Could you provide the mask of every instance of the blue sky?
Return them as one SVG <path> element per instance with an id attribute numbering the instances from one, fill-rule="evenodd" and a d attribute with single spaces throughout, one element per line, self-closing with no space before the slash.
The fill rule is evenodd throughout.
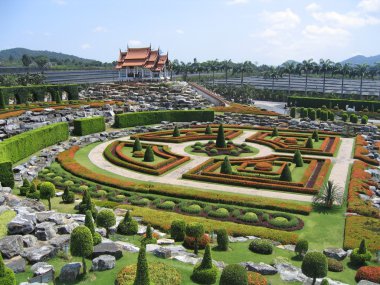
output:
<path id="1" fill-rule="evenodd" d="M 324 0 L 318 1 L 288 0 L 125 0 L 0 0 L 0 49 L 20 47 L 61 52 L 104 61 L 111 61 L 117 58 L 119 48 L 126 49 L 127 45 L 134 46 L 142 46 L 151 44 L 155 48 L 159 47 L 164 51 L 168 51 L 171 59 L 176 58 L 183 61 L 192 61 L 194 57 L 201 61 L 211 59 L 241 61 L 248 60 L 262 64 L 279 64 L 290 58 L 295 60 L 329 58 L 335 61 L 340 61 L 357 54 L 370 55 L 380 54 L 380 0 Z"/>

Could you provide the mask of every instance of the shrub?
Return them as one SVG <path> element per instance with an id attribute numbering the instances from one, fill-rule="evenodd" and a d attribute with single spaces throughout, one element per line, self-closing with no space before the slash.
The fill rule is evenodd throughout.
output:
<path id="1" fill-rule="evenodd" d="M 247 212 L 243 215 L 239 216 L 239 220 L 246 221 L 244 222 L 249 222 L 253 223 L 258 221 L 258 219 L 257 214 L 256 214 L 252 212 Z"/>
<path id="2" fill-rule="evenodd" d="M 87 189 L 83 191 L 83 195 L 82 200 L 79 205 L 79 213 L 84 214 L 85 214 L 87 210 L 90 210 L 92 214 L 93 217 L 95 218 L 97 214 L 97 209 L 96 211 L 95 206 L 91 199 L 91 197 L 89 192 Z"/>
<path id="3" fill-rule="evenodd" d="M 323 279 L 320 285 L 329 285 L 329 283 L 327 279 Z"/>
<path id="4" fill-rule="evenodd" d="M 259 273 L 250 271 L 246 273 L 248 274 L 248 285 L 266 285 L 268 284 L 266 278 Z"/>
<path id="5" fill-rule="evenodd" d="M 55 185 L 50 182 L 44 182 L 39 185 L 40 193 L 41 200 L 42 199 L 44 199 L 48 200 L 49 210 L 51 210 L 51 198 L 55 197 Z"/>
<path id="6" fill-rule="evenodd" d="M 75 201 L 75 194 L 73 192 L 69 191 L 69 186 L 66 186 L 64 192 L 62 196 L 62 199 L 64 203 L 74 203 Z"/>
<path id="7" fill-rule="evenodd" d="M 278 131 L 277 127 L 274 127 L 274 128 L 271 135 L 273 137 L 275 137 L 279 135 L 278 132 Z"/>
<path id="8" fill-rule="evenodd" d="M 228 156 L 225 156 L 223 163 L 221 164 L 221 168 L 220 173 L 225 174 L 232 174 L 232 169 L 231 164 L 229 160 Z"/>
<path id="9" fill-rule="evenodd" d="M 63 179 L 64 178 L 60 176 L 56 176 L 53 178 L 54 182 L 61 182 Z"/>
<path id="10" fill-rule="evenodd" d="M 116 223 L 116 219 L 115 215 L 113 211 L 108 209 L 104 209 L 97 214 L 96 221 L 97 225 L 106 229 L 106 237 L 109 238 L 109 228 L 115 225 Z"/>
<path id="11" fill-rule="evenodd" d="M 319 252 L 310 252 L 305 255 L 305 256 L 303 260 L 301 268 L 303 274 L 310 278 L 313 278 L 313 285 L 315 284 L 316 278 L 322 278 L 326 276 L 327 276 L 327 272 L 328 268 L 327 259 L 325 255 Z"/>
<path id="12" fill-rule="evenodd" d="M 269 240 L 261 239 L 254 239 L 249 245 L 249 250 L 251 250 L 253 252 L 263 254 L 268 254 L 266 255 L 272 254 L 273 250 L 273 245 Z"/>
<path id="13" fill-rule="evenodd" d="M 142 146 L 138 137 L 137 137 L 134 142 L 133 147 L 133 148 L 132 152 L 135 153 L 136 151 L 140 151 L 138 152 L 142 151 Z"/>
<path id="14" fill-rule="evenodd" d="M 26 195 L 27 198 L 38 200 L 40 199 L 40 193 L 41 192 L 37 191 L 37 187 L 36 187 L 35 183 L 32 182 L 28 193 Z"/>
<path id="15" fill-rule="evenodd" d="M 91 232 L 87 227 L 83 226 L 77 226 L 72 232 L 70 238 L 70 252 L 72 256 L 82 257 L 83 273 L 86 274 L 86 266 L 85 257 L 87 257 L 91 255 L 93 251 L 93 240 Z"/>
<path id="16" fill-rule="evenodd" d="M 308 116 L 310 119 L 311 120 L 315 121 L 317 116 L 316 117 L 316 112 L 313 108 L 312 111 L 311 109 L 309 113 L 308 111 Z"/>
<path id="17" fill-rule="evenodd" d="M 133 235 L 137 234 L 138 230 L 138 222 L 131 218 L 130 211 L 128 210 L 125 215 L 124 219 L 119 223 L 117 230 L 118 233 L 126 235 Z"/>
<path id="18" fill-rule="evenodd" d="M 242 266 L 238 264 L 230 264 L 225 267 L 222 272 L 220 279 L 220 285 L 248 285 L 248 277 L 246 269 Z"/>
<path id="19" fill-rule="evenodd" d="M 297 149 L 294 154 L 293 159 L 293 163 L 297 164 L 296 165 L 296 167 L 302 167 L 303 165 L 303 159 L 301 154 L 299 150 Z"/>
<path id="20" fill-rule="evenodd" d="M 0 255 L 0 284 L 3 285 L 16 285 L 16 278 L 14 273 L 13 270 L 5 266 L 1 253 Z"/>
<path id="21" fill-rule="evenodd" d="M 335 117 L 334 113 L 330 111 L 328 111 L 328 118 L 330 121 L 334 121 Z"/>
<path id="22" fill-rule="evenodd" d="M 74 122 L 74 127 L 73 134 L 77 136 L 83 136 L 91 134 L 100 132 L 105 131 L 105 122 L 104 117 L 97 117 L 85 118 L 79 119 L 75 119 Z"/>
<path id="23" fill-rule="evenodd" d="M 289 167 L 288 164 L 286 164 L 281 173 L 280 178 L 281 181 L 286 181 L 291 182 L 292 180 L 292 175 Z"/>
<path id="24" fill-rule="evenodd" d="M 203 249 L 205 248 L 207 244 L 209 244 L 211 240 L 209 235 L 207 234 L 203 234 L 198 240 L 198 249 Z M 195 238 L 186 235 L 184 239 L 183 246 L 189 249 L 195 249 Z"/>
<path id="25" fill-rule="evenodd" d="M 229 247 L 229 241 L 228 234 L 226 230 L 227 229 L 220 229 L 218 230 L 217 231 L 217 247 L 218 249 L 223 251 L 227 251 Z"/>
<path id="26" fill-rule="evenodd" d="M 166 201 L 161 204 L 157 205 L 157 209 L 158 208 L 166 210 L 173 210 L 176 205 L 173 201 Z"/>
<path id="27" fill-rule="evenodd" d="M 312 140 L 313 138 L 315 142 L 318 142 L 319 140 L 319 135 L 317 130 L 314 130 L 312 136 Z"/>
<path id="28" fill-rule="evenodd" d="M 296 108 L 295 107 L 291 107 L 290 112 L 290 116 L 293 118 L 297 117 L 296 116 Z"/>
<path id="29" fill-rule="evenodd" d="M 194 238 L 194 253 L 197 254 L 198 254 L 198 242 L 200 238 L 204 235 L 204 229 L 203 224 L 194 222 L 193 223 L 189 223 L 186 227 L 186 235 L 190 237 Z"/>
<path id="30" fill-rule="evenodd" d="M 192 273 L 191 278 L 193 282 L 201 284 L 214 284 L 216 281 L 218 270 L 214 264 L 212 262 L 211 252 L 210 247 L 208 244 L 205 249 L 205 252 L 202 260 L 201 263 L 195 266 Z"/>
<path id="31" fill-rule="evenodd" d="M 13 188 L 15 183 L 14 182 L 14 177 L 12 167 L 12 162 L 10 161 L 3 161 L 5 162 L 0 162 L 0 181 L 3 187 L 9 187 Z"/>
<path id="32" fill-rule="evenodd" d="M 68 180 L 64 182 L 64 186 L 73 186 L 74 184 L 74 182 L 70 180 Z"/>
<path id="33" fill-rule="evenodd" d="M 192 204 L 187 206 L 182 206 L 181 209 L 181 211 L 191 214 L 198 214 L 200 213 L 202 209 L 199 205 L 196 204 Z"/>
<path id="34" fill-rule="evenodd" d="M 171 238 L 173 238 L 176 242 L 180 242 L 184 240 L 185 236 L 186 226 L 186 222 L 183 220 L 175 220 L 173 221 L 172 221 L 170 230 L 171 234 Z"/>
<path id="35" fill-rule="evenodd" d="M 341 262 L 337 260 L 332 258 L 328 258 L 328 271 L 335 272 L 342 272 L 344 269 L 342 262 Z"/>
<path id="36" fill-rule="evenodd" d="M 368 122 L 368 116 L 367 115 L 363 115 L 361 118 L 361 124 L 367 124 Z"/>
<path id="37" fill-rule="evenodd" d="M 153 162 L 154 160 L 154 154 L 151 146 L 149 145 L 148 145 L 145 151 L 144 158 L 143 160 L 146 162 Z"/>
<path id="38" fill-rule="evenodd" d="M 23 181 L 23 185 L 20 188 L 20 195 L 22 196 L 26 196 L 26 195 L 28 192 L 30 188 L 30 184 L 29 180 L 25 178 Z"/>
<path id="39" fill-rule="evenodd" d="M 295 248 L 295 254 L 296 252 L 298 256 L 301 256 L 306 254 L 308 250 L 308 241 L 304 239 L 301 239 L 297 241 Z"/>
<path id="40" fill-rule="evenodd" d="M 380 266 L 361 266 L 357 272 L 356 271 L 355 280 L 358 282 L 362 280 L 365 280 L 370 281 L 376 283 L 380 283 Z"/>
<path id="41" fill-rule="evenodd" d="M 218 208 L 217 210 L 213 210 L 208 213 L 209 216 L 217 218 L 228 218 L 229 216 L 229 211 L 225 208 Z"/>
<path id="42" fill-rule="evenodd" d="M 305 147 L 306 148 L 314 149 L 313 148 L 313 142 L 311 138 L 309 137 L 306 142 Z"/>
<path id="43" fill-rule="evenodd" d="M 151 284 L 149 276 L 148 265 L 146 257 L 146 250 L 145 246 L 141 246 L 139 252 L 137 264 L 136 274 L 133 285 L 149 285 Z"/>
<path id="44" fill-rule="evenodd" d="M 214 155 L 218 154 L 218 153 L 217 149 L 214 148 L 210 150 L 210 154 Z"/>
<path id="45" fill-rule="evenodd" d="M 239 154 L 240 153 L 236 150 L 235 149 L 231 150 L 230 154 L 234 156 L 238 156 Z"/>
<path id="46" fill-rule="evenodd" d="M 354 264 L 358 266 L 359 265 L 365 265 L 367 261 L 370 261 L 372 257 L 371 253 L 368 251 L 366 251 L 363 253 L 360 252 L 360 248 L 354 248 L 350 256 L 350 261 Z"/>
<path id="47" fill-rule="evenodd" d="M 153 237 L 153 234 L 152 229 L 150 224 L 148 224 L 146 230 L 145 236 L 144 237 L 141 241 L 142 247 L 146 245 L 147 244 L 156 244 L 157 242 L 156 238 Z"/>
<path id="48" fill-rule="evenodd" d="M 180 137 L 180 132 L 178 126 L 176 125 L 173 131 L 173 137 Z"/>
<path id="49" fill-rule="evenodd" d="M 348 114 L 346 113 L 342 113 L 341 117 L 343 122 L 346 122 L 348 119 Z"/>
<path id="50" fill-rule="evenodd" d="M 350 114 L 350 115 L 349 119 L 351 123 L 357 123 L 358 121 L 358 116 L 354 114 Z"/>
<path id="51" fill-rule="evenodd" d="M 221 123 L 219 126 L 216 142 L 216 147 L 221 148 L 226 148 L 226 143 L 225 138 L 223 125 Z"/>
<path id="52" fill-rule="evenodd" d="M 212 134 L 212 130 L 209 124 L 208 123 L 205 130 L 205 134 L 207 135 L 211 135 Z"/>

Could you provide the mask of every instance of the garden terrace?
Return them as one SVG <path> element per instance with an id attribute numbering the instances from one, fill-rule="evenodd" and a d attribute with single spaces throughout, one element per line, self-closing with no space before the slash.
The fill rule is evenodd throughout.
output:
<path id="1" fill-rule="evenodd" d="M 369 155 L 369 151 L 366 147 L 368 146 L 368 144 L 364 137 L 361 135 L 357 135 L 356 137 L 355 144 L 354 148 L 355 146 L 354 158 L 358 159 L 366 163 L 377 166 L 380 163 L 374 158 L 367 155 Z M 378 142 L 374 144 L 377 151 L 378 153 L 379 146 L 379 142 Z"/>
<path id="2" fill-rule="evenodd" d="M 200 142 L 195 143 L 194 145 L 190 146 L 191 150 L 190 153 L 195 154 L 206 154 L 209 156 L 214 156 L 225 155 L 238 156 L 242 155 L 246 156 L 247 155 L 251 156 L 257 153 L 259 151 L 258 150 L 244 143 L 242 144 L 236 144 L 231 141 L 227 143 L 225 148 L 217 148 L 215 142 L 211 141 L 207 143 L 203 144 Z M 186 147 L 185 150 L 186 152 Z"/>
<path id="3" fill-rule="evenodd" d="M 211 182 L 259 188 L 276 190 L 290 192 L 313 194 L 317 193 L 323 184 L 325 177 L 329 170 L 331 162 L 329 159 L 303 158 L 304 164 L 302 167 L 296 167 L 292 161 L 292 157 L 275 155 L 268 155 L 270 156 L 253 159 L 247 158 L 232 159 L 230 161 L 232 168 L 232 174 L 224 174 L 219 172 L 223 161 L 222 159 L 216 159 L 212 158 L 200 165 L 183 174 L 183 178 Z M 280 178 L 282 171 L 287 164 L 292 174 L 292 181 L 282 181 Z M 273 167 L 266 169 L 262 167 L 263 162 Z"/>
<path id="4" fill-rule="evenodd" d="M 155 145 L 151 145 L 154 157 L 154 162 L 147 162 L 143 160 L 144 155 L 144 151 L 137 151 L 133 152 L 133 142 L 128 142 L 116 141 L 112 143 L 105 149 L 104 154 L 105 158 L 112 163 L 122 167 L 141 172 L 154 175 L 160 175 L 172 169 L 189 160 L 190 158 L 186 156 L 183 156 L 172 153 L 167 146 Z M 149 145 L 147 144 L 142 144 L 142 148 L 146 150 Z"/>
<path id="5" fill-rule="evenodd" d="M 236 103 L 232 103 L 228 106 L 216 106 L 212 108 L 215 112 L 226 112 L 244 114 L 250 114 L 268 116 L 278 116 L 279 114 L 275 112 L 266 110 L 265 109 L 261 109 L 254 106 L 250 106 Z"/>
<path id="6" fill-rule="evenodd" d="M 248 142 L 256 143 L 266 145 L 272 148 L 276 151 L 281 152 L 288 152 L 292 153 L 296 150 L 299 149 L 302 154 L 316 155 L 333 156 L 338 147 L 339 141 L 339 137 L 335 136 L 331 136 L 319 135 L 319 141 L 317 142 L 313 141 L 313 148 L 306 148 L 306 142 L 309 137 L 311 137 L 311 133 L 306 134 L 304 133 L 295 133 L 279 132 L 278 136 L 272 136 L 271 132 L 260 131 L 245 140 Z"/>
<path id="7" fill-rule="evenodd" d="M 218 129 L 214 128 L 212 130 L 212 134 L 205 134 L 205 129 L 204 128 L 200 129 L 192 129 L 180 130 L 180 137 L 173 137 L 173 130 L 137 134 L 131 136 L 131 139 L 139 138 L 140 140 L 164 142 L 177 143 L 200 140 L 216 140 L 217 136 Z M 225 139 L 230 140 L 237 137 L 243 133 L 243 131 L 234 129 L 224 130 Z"/>

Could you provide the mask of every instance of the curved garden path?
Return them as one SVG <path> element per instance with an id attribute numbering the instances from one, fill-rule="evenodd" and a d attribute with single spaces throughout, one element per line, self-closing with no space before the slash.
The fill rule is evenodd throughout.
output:
<path id="1" fill-rule="evenodd" d="M 212 190 L 267 197 L 308 202 L 312 202 L 312 196 L 308 195 L 297 194 L 275 191 L 219 184 L 182 179 L 182 174 L 209 159 L 209 157 L 199 156 L 187 153 L 183 150 L 187 147 L 194 144 L 194 142 L 176 143 L 162 143 L 150 142 L 157 144 L 168 145 L 174 153 L 188 156 L 192 159 L 187 163 L 166 174 L 159 176 L 154 176 L 137 172 L 117 166 L 111 163 L 103 157 L 103 152 L 108 145 L 115 140 L 112 140 L 98 145 L 91 150 L 88 156 L 91 162 L 101 169 L 123 176 L 148 182 L 154 182 L 198 188 L 205 190 Z M 332 180 L 341 187 L 343 192 L 345 186 L 349 169 L 349 164 L 352 162 L 351 155 L 354 139 L 348 138 L 343 138 L 337 158 L 331 158 L 334 163 L 330 176 Z M 246 143 L 258 149 L 259 153 L 251 157 L 260 157 L 276 153 L 270 148 L 262 145 L 251 143 Z M 257 131 L 246 131 L 233 141 L 237 143 L 243 143 L 246 138 L 254 134 Z M 117 140 L 130 141 L 129 137 Z M 319 158 L 322 156 L 314 156 Z"/>

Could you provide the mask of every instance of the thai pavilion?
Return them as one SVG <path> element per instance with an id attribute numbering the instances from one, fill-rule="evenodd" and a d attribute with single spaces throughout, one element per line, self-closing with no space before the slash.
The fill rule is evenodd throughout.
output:
<path id="1" fill-rule="evenodd" d="M 169 62 L 168 58 L 168 54 L 160 54 L 160 49 L 156 50 L 152 50 L 151 47 L 137 48 L 132 48 L 128 47 L 126 52 L 119 51 L 119 58 L 117 62 L 116 69 L 119 70 L 119 80 L 163 80 L 168 78 L 168 66 Z"/>

